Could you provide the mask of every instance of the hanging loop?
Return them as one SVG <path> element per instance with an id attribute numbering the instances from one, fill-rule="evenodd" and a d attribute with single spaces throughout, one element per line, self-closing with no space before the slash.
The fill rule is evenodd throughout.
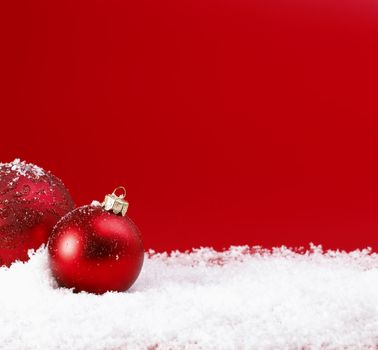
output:
<path id="1" fill-rule="evenodd" d="M 117 196 L 116 192 L 119 190 L 122 190 L 123 193 L 118 196 L 120 198 L 125 198 L 126 196 L 126 190 L 124 186 L 119 186 L 115 188 L 112 194 Z"/>

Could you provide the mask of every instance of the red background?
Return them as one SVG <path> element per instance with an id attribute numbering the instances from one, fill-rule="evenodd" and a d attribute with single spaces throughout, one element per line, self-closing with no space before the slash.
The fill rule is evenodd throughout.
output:
<path id="1" fill-rule="evenodd" d="M 129 213 L 143 233 L 147 249 L 183 249 L 201 246 L 227 247 L 231 244 L 257 244 L 269 247 L 284 244 L 291 246 L 305 245 L 311 242 L 330 248 L 378 247 L 378 124 L 378 1 L 368 0 L 237 0 L 34 1 L 2 1 L 0 5 L 1 50 L 0 63 L 0 112 L 1 118 L 0 159 L 4 162 L 20 157 L 52 171 L 64 181 L 79 206 L 99 198 L 119 184 L 127 185 L 130 204 Z"/>

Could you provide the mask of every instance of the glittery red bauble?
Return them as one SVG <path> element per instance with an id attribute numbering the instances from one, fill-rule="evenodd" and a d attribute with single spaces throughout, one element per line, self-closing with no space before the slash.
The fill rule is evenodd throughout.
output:
<path id="1" fill-rule="evenodd" d="M 60 286 L 72 288 L 76 291 L 84 291 L 101 294 L 107 291 L 125 291 L 132 285 L 137 278 L 142 267 L 144 256 L 143 246 L 140 234 L 135 224 L 126 216 L 122 216 L 106 211 L 101 206 L 84 206 L 74 210 L 61 219 L 55 227 L 49 241 L 48 249 L 50 266 L 53 274 Z"/>
<path id="2" fill-rule="evenodd" d="M 48 238 L 55 224 L 61 217 L 74 208 L 74 204 L 69 193 L 61 181 L 53 175 L 34 165 L 26 163 L 17 159 L 11 163 L 0 163 L 0 265 L 9 265 L 16 260 L 24 261 L 28 259 L 28 249 L 36 249 L 40 247 L 42 243 L 47 243 Z"/>

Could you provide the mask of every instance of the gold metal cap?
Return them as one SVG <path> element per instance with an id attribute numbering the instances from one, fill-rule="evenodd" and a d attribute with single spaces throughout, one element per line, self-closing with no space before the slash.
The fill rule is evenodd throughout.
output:
<path id="1" fill-rule="evenodd" d="M 119 186 L 112 192 L 114 193 L 106 195 L 104 200 L 102 204 L 102 207 L 107 211 L 113 211 L 114 214 L 118 214 L 121 213 L 123 217 L 124 216 L 125 216 L 128 209 L 129 203 L 124 199 L 126 195 L 126 190 L 123 186 Z M 121 190 L 124 192 L 118 196 L 117 196 L 116 191 Z"/>

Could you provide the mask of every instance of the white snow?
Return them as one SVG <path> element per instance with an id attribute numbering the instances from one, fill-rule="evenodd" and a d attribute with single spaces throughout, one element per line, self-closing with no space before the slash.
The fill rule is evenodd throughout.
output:
<path id="1" fill-rule="evenodd" d="M 284 248 L 276 249 L 272 252 L 244 247 L 233 247 L 227 251 L 218 253 L 210 249 L 200 249 L 190 253 L 156 254 L 146 258 L 144 267 L 139 279 L 128 293 L 110 293 L 100 296 L 83 293 L 75 294 L 69 290 L 56 287 L 47 267 L 46 251 L 42 249 L 32 256 L 28 263 L 15 263 L 9 268 L 0 268 L 0 349 L 13 350 L 44 349 L 96 350 L 149 349 L 306 349 L 375 348 L 378 343 L 378 255 L 366 250 L 349 253 L 341 252 L 324 253 L 318 248 L 312 247 L 310 252 L 298 254 Z"/>
<path id="2" fill-rule="evenodd" d="M 45 175 L 45 171 L 41 168 L 33 164 L 22 161 L 17 158 L 12 161 L 13 162 L 7 163 L 0 163 L 0 171 L 4 169 L 7 172 L 13 171 L 19 176 L 26 176 L 31 175 L 36 178 L 38 178 Z M 18 178 L 14 179 L 17 180 Z"/>

